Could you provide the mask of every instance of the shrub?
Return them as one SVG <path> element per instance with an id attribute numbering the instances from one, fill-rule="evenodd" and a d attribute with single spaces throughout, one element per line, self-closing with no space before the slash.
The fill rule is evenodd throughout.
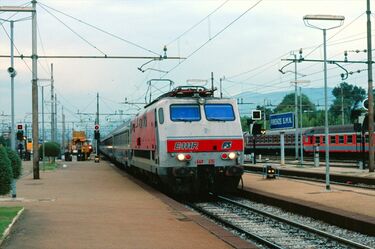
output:
<path id="1" fill-rule="evenodd" d="M 7 146 L 6 151 L 11 162 L 11 164 L 13 175 L 13 179 L 17 179 L 20 177 L 22 170 L 22 163 L 20 158 L 18 154 L 13 150 L 8 147 Z"/>
<path id="2" fill-rule="evenodd" d="M 9 139 L 5 139 L 4 136 L 0 136 L 0 144 L 2 144 L 4 146 L 10 146 L 10 142 Z"/>
<path id="3" fill-rule="evenodd" d="M 0 195 L 4 195 L 9 193 L 11 189 L 11 185 L 12 177 L 13 177 L 11 163 L 8 157 L 6 150 L 3 145 L 0 145 Z"/>
<path id="4" fill-rule="evenodd" d="M 52 142 L 47 142 L 44 144 L 45 152 L 45 156 L 48 157 L 54 157 L 52 158 L 59 156 L 60 152 L 60 145 L 58 143 Z M 41 145 L 39 149 L 39 155 L 42 159 L 43 155 L 43 145 Z"/>

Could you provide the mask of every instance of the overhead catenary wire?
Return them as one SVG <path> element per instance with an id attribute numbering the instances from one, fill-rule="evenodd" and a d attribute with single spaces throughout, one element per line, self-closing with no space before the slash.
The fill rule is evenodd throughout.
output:
<path id="1" fill-rule="evenodd" d="M 4 23 L 0 23 L 0 25 L 1 25 L 9 40 L 11 40 L 11 38 L 9 34 L 5 28 L 3 24 Z M 25 60 L 22 60 L 23 62 L 26 66 L 31 73 L 32 71 L 30 67 Z M 19 50 L 15 44 L 14 40 L 13 42 L 13 45 L 19 55 L 21 55 L 20 51 Z"/>
<path id="2" fill-rule="evenodd" d="M 256 3 L 251 6 L 239 16 L 232 21 L 227 25 L 219 31 L 211 38 L 209 39 L 196 49 L 187 56 L 186 59 L 180 62 L 169 70 L 162 76 L 159 78 L 163 78 L 168 74 L 185 62 L 201 49 L 210 42 L 212 41 L 227 29 L 241 18 L 246 14 L 256 7 L 259 4 L 264 0 L 258 0 Z"/>
<path id="3" fill-rule="evenodd" d="M 145 51 L 149 52 L 158 56 L 161 56 L 160 53 L 155 52 L 140 45 L 136 43 L 123 38 L 110 32 L 103 29 L 99 27 L 82 20 L 54 8 L 44 4 L 39 1 L 38 3 L 39 5 L 49 9 L 59 13 L 76 21 L 86 25 L 92 28 L 108 35 L 124 42 L 131 45 L 141 49 Z"/>
<path id="4" fill-rule="evenodd" d="M 202 22 L 206 20 L 212 15 L 220 9 L 227 3 L 231 0 L 227 0 L 222 3 L 215 9 L 211 12 L 205 17 L 199 21 L 195 24 L 193 25 L 181 34 L 169 42 L 167 43 L 167 47 L 168 46 L 178 40 L 185 35 L 202 23 Z"/>
<path id="5" fill-rule="evenodd" d="M 100 53 L 105 56 L 108 55 L 96 46 L 81 35 L 72 28 L 69 26 L 59 18 L 41 5 L 39 6 L 43 9 L 57 20 L 73 33 L 77 36 L 82 40 L 92 47 Z"/>

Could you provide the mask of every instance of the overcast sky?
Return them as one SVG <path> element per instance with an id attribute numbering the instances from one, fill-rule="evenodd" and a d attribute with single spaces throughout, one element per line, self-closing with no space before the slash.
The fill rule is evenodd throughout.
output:
<path id="1" fill-rule="evenodd" d="M 223 76 L 224 96 L 231 97 L 246 91 L 254 92 L 252 101 L 263 105 L 263 99 L 259 99 L 259 93 L 282 91 L 292 91 L 293 87 L 290 82 L 293 78 L 293 73 L 279 74 L 278 69 L 287 64 L 280 59 L 291 58 L 290 52 L 303 48 L 303 55 L 308 59 L 323 59 L 323 50 L 320 46 L 323 39 L 322 31 L 306 27 L 302 19 L 305 14 L 330 14 L 346 16 L 343 27 L 328 31 L 328 57 L 332 59 L 343 60 L 345 50 L 362 50 L 366 48 L 366 0 L 264 0 L 251 9 L 259 0 L 177 0 L 171 1 L 131 0 L 42 0 L 37 8 L 38 22 L 38 55 L 94 55 L 127 56 L 148 56 L 163 55 L 163 47 L 167 44 L 167 56 L 187 57 L 187 60 L 171 60 L 153 61 L 142 67 L 147 70 L 143 73 L 136 69 L 150 60 L 80 59 L 40 59 L 38 65 L 38 79 L 50 78 L 49 66 L 53 62 L 55 83 L 59 104 L 59 111 L 64 107 L 67 121 L 92 120 L 88 125 L 93 127 L 93 117 L 75 114 L 79 111 L 93 114 L 96 110 L 96 92 L 100 93 L 100 110 L 104 113 L 112 113 L 121 110 L 125 113 L 135 113 L 138 108 L 121 104 L 126 98 L 131 102 L 144 102 L 147 88 L 146 82 L 151 79 L 164 78 L 173 80 L 176 86 L 189 84 L 194 80 L 209 80 L 211 72 L 214 72 L 215 83 L 218 87 L 219 78 Z M 15 67 L 18 73 L 15 79 L 16 103 L 16 121 L 31 121 L 31 71 L 31 61 L 15 59 Z M 1 58 L 0 63 L 0 114 L 10 114 L 10 78 L 6 71 L 10 64 L 10 58 Z M 31 55 L 31 20 L 15 23 L 15 44 L 22 55 Z M 312 81 L 303 88 L 323 87 L 323 64 L 303 62 L 298 65 L 298 72 L 305 75 L 304 79 Z M 4 28 L 9 34 L 9 23 L 5 21 L 0 29 L 0 55 L 10 55 L 10 43 Z M 367 89 L 367 71 L 351 75 L 347 81 Z M 329 69 L 329 86 L 333 87 L 339 84 L 342 70 L 330 64 Z M 159 95 L 168 89 L 168 83 L 159 82 L 154 84 L 152 91 L 153 96 Z M 366 64 L 342 64 L 348 71 L 366 70 Z M 61 13 L 69 15 L 121 38 L 117 39 L 69 17 Z M 349 60 L 365 60 L 366 53 L 349 53 Z M 29 1 L 0 1 L 0 6 L 21 5 Z M 101 122 L 118 119 L 114 116 L 101 116 Z M 19 13 L 11 19 L 16 20 L 29 15 Z M 10 18 L 10 13 L 0 13 L 0 18 L 6 19 Z M 0 122 L 9 122 L 9 117 L 0 116 Z M 45 98 L 49 98 L 49 88 L 45 87 Z M 289 66 L 283 71 L 294 70 L 293 66 Z M 49 112 L 50 103 L 46 103 L 46 112 Z"/>

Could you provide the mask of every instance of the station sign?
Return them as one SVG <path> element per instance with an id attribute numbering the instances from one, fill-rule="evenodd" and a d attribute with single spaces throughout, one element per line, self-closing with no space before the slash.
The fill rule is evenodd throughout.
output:
<path id="1" fill-rule="evenodd" d="M 270 116 L 270 129 L 290 129 L 294 128 L 294 114 L 290 112 L 291 113 L 272 114 Z"/>

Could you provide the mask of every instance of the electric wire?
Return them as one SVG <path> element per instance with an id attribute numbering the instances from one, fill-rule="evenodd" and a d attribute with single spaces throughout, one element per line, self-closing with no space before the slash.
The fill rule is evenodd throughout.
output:
<path id="1" fill-rule="evenodd" d="M 214 10 L 205 17 L 195 24 L 193 25 L 177 37 L 169 42 L 167 43 L 167 47 L 168 46 L 178 40 L 185 35 L 195 28 L 212 15 L 220 9 L 227 3 L 231 0 L 226 0 L 221 4 Z"/>
<path id="2" fill-rule="evenodd" d="M 105 53 L 100 49 L 96 46 L 81 35 L 65 23 L 59 18 L 41 5 L 39 6 L 43 9 L 57 20 L 73 33 L 90 46 L 105 56 L 106 56 L 106 53 Z"/>
<path id="3" fill-rule="evenodd" d="M 190 58 L 201 49 L 206 45 L 213 40 L 227 29 L 241 18 L 246 14 L 253 9 L 264 0 L 258 0 L 257 2 L 250 7 L 244 12 L 223 28 L 218 32 L 210 39 L 209 39 L 196 49 L 187 56 L 186 59 L 180 62 L 169 70 L 162 76 L 159 78 L 164 78 L 164 77 Z"/>
<path id="4" fill-rule="evenodd" d="M 108 35 L 124 42 L 151 53 L 157 55 L 157 56 L 161 56 L 160 53 L 157 53 L 140 45 L 130 41 L 103 29 L 84 21 L 73 16 L 68 14 L 49 6 L 44 4 L 39 1 L 38 4 L 45 7 L 44 9 L 47 8 L 59 13 L 76 21 L 86 25 L 92 28 Z"/>
<path id="5" fill-rule="evenodd" d="M 1 25 L 9 40 L 10 42 L 11 40 L 11 38 L 9 34 L 5 28 L 3 24 L 4 23 L 0 23 L 0 25 Z M 17 52 L 20 56 L 22 55 L 17 47 L 14 42 L 13 40 L 13 45 Z M 23 62 L 26 66 L 31 73 L 32 71 L 30 67 L 25 60 L 22 60 Z"/>
<path id="6" fill-rule="evenodd" d="M 37 23 L 37 28 L 38 36 L 40 43 L 43 54 L 46 55 L 46 54 L 45 50 L 44 45 L 40 31 L 39 25 Z M 41 66 L 44 71 L 45 71 L 47 75 L 50 75 L 51 73 L 49 69 L 48 71 L 49 66 L 47 58 L 45 61 L 47 66 L 46 68 L 44 67 L 40 61 L 39 59 L 38 62 Z"/>

